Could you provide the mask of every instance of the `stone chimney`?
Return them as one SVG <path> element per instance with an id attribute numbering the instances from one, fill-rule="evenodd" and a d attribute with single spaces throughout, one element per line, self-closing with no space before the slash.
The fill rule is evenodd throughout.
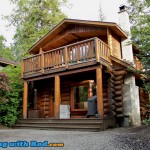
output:
<path id="1" fill-rule="evenodd" d="M 124 5 L 123 5 L 119 7 L 120 11 L 118 12 L 119 16 L 119 25 L 123 31 L 127 34 L 128 38 L 129 39 L 123 39 L 123 38 L 121 39 L 122 55 L 122 59 L 123 59 L 132 63 L 133 64 L 134 64 L 133 51 L 131 41 L 131 33 L 130 26 L 129 15 L 127 11 L 127 7 Z"/>
<path id="2" fill-rule="evenodd" d="M 136 85 L 134 74 L 130 73 L 129 73 L 124 77 L 123 92 L 123 98 L 124 114 L 125 116 L 129 116 L 129 123 L 132 125 L 136 125 L 136 126 L 141 124 L 140 112 L 139 91 L 139 87 L 137 86 Z M 131 33 L 130 26 L 129 15 L 127 11 L 127 7 L 124 5 L 123 4 L 120 8 L 119 15 L 119 25 L 124 32 L 126 33 L 128 37 L 127 39 L 123 38 L 121 39 L 122 55 L 122 59 L 123 59 L 130 62 L 134 65 L 134 61 L 132 45 L 131 40 Z M 123 124 L 126 125 L 126 119 L 124 118 Z"/>

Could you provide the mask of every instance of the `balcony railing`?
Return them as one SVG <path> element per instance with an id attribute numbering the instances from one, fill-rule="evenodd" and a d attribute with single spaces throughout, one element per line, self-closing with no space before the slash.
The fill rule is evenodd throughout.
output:
<path id="1" fill-rule="evenodd" d="M 77 68 L 82 66 L 83 64 L 91 62 L 97 63 L 98 62 L 104 61 L 109 63 L 110 61 L 110 49 L 107 44 L 104 43 L 104 42 L 97 38 L 93 38 L 86 40 L 72 44 L 62 47 L 39 54 L 33 56 L 25 59 L 23 60 L 22 75 L 23 78 L 26 78 L 40 75 L 45 74 L 62 71 L 68 69 L 72 67 Z"/>

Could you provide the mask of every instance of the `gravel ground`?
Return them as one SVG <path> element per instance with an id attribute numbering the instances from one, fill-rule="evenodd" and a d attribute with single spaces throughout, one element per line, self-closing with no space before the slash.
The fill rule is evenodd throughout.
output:
<path id="1" fill-rule="evenodd" d="M 25 149 L 44 150 L 75 150 L 150 150 L 150 126 L 141 126 L 139 127 L 119 128 L 113 129 L 109 129 L 105 131 L 97 132 L 92 132 L 70 131 L 56 131 L 28 129 L 1 129 L 0 132 L 0 149 L 2 149 L 1 146 L 2 142 L 9 142 L 26 141 L 30 143 L 32 140 L 40 142 L 48 141 L 50 143 L 64 143 L 64 147 L 46 147 L 48 148 L 41 147 L 37 148 L 39 147 L 30 148 L 32 147 L 24 148 L 18 148 L 14 147 L 14 148 L 7 147 L 6 149 L 18 150 L 22 149 L 27 150 Z"/>

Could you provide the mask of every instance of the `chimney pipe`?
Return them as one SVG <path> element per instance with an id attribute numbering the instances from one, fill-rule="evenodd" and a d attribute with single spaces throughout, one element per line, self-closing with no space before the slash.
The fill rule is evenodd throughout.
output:
<path id="1" fill-rule="evenodd" d="M 129 15 L 127 9 L 128 8 L 124 5 L 121 5 L 119 8 L 120 11 L 118 12 L 119 16 L 119 25 L 124 31 L 127 35 L 130 35 L 131 31 L 130 30 L 130 24 Z"/>
<path id="2" fill-rule="evenodd" d="M 127 11 L 127 7 L 125 5 L 121 5 L 119 8 L 120 12 L 125 11 Z"/>

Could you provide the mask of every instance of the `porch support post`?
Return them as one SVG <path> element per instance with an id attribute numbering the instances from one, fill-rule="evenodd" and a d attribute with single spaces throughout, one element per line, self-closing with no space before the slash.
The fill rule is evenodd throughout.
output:
<path id="1" fill-rule="evenodd" d="M 96 76 L 97 90 L 96 89 L 97 97 L 97 108 L 98 116 L 102 118 L 103 118 L 104 114 L 103 107 L 103 96 L 102 81 L 102 68 L 97 68 L 96 71 Z"/>
<path id="2" fill-rule="evenodd" d="M 55 95 L 54 93 L 55 97 L 54 110 L 54 116 L 55 118 L 59 118 L 60 110 L 60 77 L 59 76 L 55 76 L 55 92 L 54 90 Z"/>
<path id="3" fill-rule="evenodd" d="M 23 119 L 27 119 L 27 114 L 28 100 L 28 84 L 25 80 L 24 82 L 24 86 L 23 99 Z"/>

